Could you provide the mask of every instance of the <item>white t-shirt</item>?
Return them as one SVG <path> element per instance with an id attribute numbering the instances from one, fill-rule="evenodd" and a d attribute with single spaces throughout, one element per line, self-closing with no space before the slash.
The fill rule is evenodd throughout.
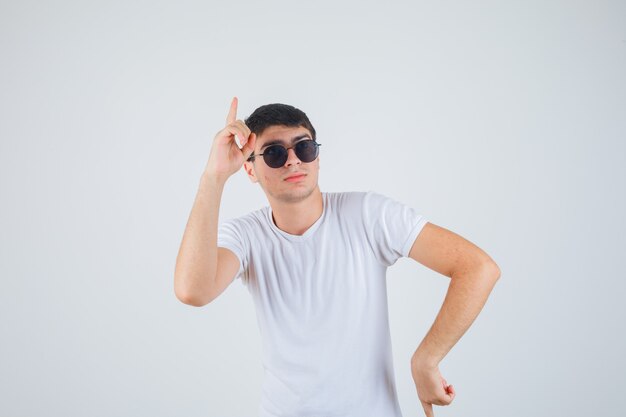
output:
<path id="1" fill-rule="evenodd" d="M 264 372 L 259 417 L 401 417 L 395 384 L 387 306 L 386 269 L 402 256 L 408 256 L 411 247 L 427 220 L 414 209 L 375 192 L 355 192 L 323 193 L 323 214 L 303 235 L 292 235 L 281 230 L 273 223 L 271 206 L 267 206 L 243 216 L 220 223 L 218 230 L 218 246 L 230 249 L 241 260 L 237 276 L 248 289 L 254 301 L 262 342 L 262 361 Z"/>

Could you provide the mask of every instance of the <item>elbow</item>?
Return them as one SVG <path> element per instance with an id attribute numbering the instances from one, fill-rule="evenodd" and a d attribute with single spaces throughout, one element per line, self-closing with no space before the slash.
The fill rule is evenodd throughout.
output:
<path id="1" fill-rule="evenodd" d="M 175 284 L 174 292 L 177 299 L 184 304 L 196 307 L 201 307 L 208 304 L 213 300 L 209 297 L 204 297 L 198 294 L 198 292 L 187 289 L 181 288 Z"/>
<path id="2" fill-rule="evenodd" d="M 500 278 L 501 274 L 501 272 L 499 266 L 492 260 L 491 260 L 485 264 L 484 269 L 488 275 L 496 281 Z"/>
<path id="3" fill-rule="evenodd" d="M 476 262 L 477 267 L 476 268 L 480 273 L 481 275 L 491 279 L 495 282 L 500 278 L 501 274 L 500 268 L 494 260 L 490 256 L 483 252 L 483 256 L 480 257 Z"/>
<path id="4" fill-rule="evenodd" d="M 449 276 L 453 279 L 456 277 L 469 275 L 476 276 L 496 282 L 500 277 L 501 274 L 499 266 L 490 258 L 481 260 L 477 260 L 471 263 L 455 268 Z"/>
<path id="5" fill-rule="evenodd" d="M 177 299 L 183 303 L 187 305 L 193 306 L 196 307 L 201 307 L 206 305 L 211 301 L 209 300 L 200 299 L 198 298 L 193 296 L 185 295 L 180 295 L 176 294 Z"/>

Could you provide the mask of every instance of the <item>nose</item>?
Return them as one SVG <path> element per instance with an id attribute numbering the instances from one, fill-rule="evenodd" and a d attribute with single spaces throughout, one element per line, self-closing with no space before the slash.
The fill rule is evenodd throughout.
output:
<path id="1" fill-rule="evenodd" d="M 297 157 L 293 148 L 287 151 L 288 153 L 288 158 L 285 164 L 285 166 L 299 165 L 301 162 L 298 157 Z"/>

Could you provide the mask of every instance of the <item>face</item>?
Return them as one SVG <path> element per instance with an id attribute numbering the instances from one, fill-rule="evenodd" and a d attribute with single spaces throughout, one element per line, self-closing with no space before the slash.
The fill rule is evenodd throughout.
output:
<path id="1" fill-rule="evenodd" d="M 294 149 L 288 149 L 288 159 L 283 166 L 278 168 L 269 167 L 265 162 L 262 155 L 255 157 L 253 162 L 245 162 L 244 167 L 252 182 L 258 182 L 266 194 L 268 198 L 288 203 L 298 202 L 306 199 L 318 188 L 319 156 L 313 161 L 308 163 L 301 162 L 296 155 Z M 262 154 L 269 143 L 278 143 L 287 148 L 302 140 L 313 137 L 305 127 L 289 127 L 278 125 L 269 127 L 256 139 L 254 155 Z M 287 178 L 296 174 L 302 174 L 303 176 L 289 180 Z"/>

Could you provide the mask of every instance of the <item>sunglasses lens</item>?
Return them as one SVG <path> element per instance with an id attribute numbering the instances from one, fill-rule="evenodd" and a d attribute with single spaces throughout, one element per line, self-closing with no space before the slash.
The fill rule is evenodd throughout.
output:
<path id="1" fill-rule="evenodd" d="M 280 145 L 273 145 L 266 148 L 263 153 L 264 160 L 267 165 L 273 168 L 280 168 L 287 162 L 288 156 L 288 150 Z M 313 140 L 304 140 L 295 145 L 294 150 L 297 157 L 303 162 L 308 163 L 314 161 L 318 155 L 318 144 Z"/>
<path id="2" fill-rule="evenodd" d="M 288 155 L 287 150 L 283 147 L 279 145 L 274 145 L 264 149 L 263 156 L 265 163 L 269 166 L 273 168 L 277 168 L 281 167 L 286 163 Z"/>
<path id="3" fill-rule="evenodd" d="M 296 156 L 303 162 L 308 163 L 313 161 L 317 158 L 318 154 L 318 148 L 314 140 L 306 140 L 296 144 L 295 149 Z"/>

